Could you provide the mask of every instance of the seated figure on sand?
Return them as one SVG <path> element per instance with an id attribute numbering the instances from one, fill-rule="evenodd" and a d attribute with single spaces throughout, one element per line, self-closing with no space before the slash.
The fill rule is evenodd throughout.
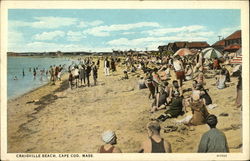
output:
<path id="1" fill-rule="evenodd" d="M 105 131 L 102 135 L 102 140 L 106 143 L 103 145 L 98 149 L 98 153 L 122 153 L 120 149 L 119 148 L 115 146 L 113 146 L 117 144 L 117 138 L 115 132 L 108 130 L 110 131 Z"/>
<path id="2" fill-rule="evenodd" d="M 212 104 L 212 100 L 210 96 L 207 91 L 208 91 L 208 89 L 204 89 L 204 87 L 195 80 L 193 82 L 193 86 L 192 95 L 199 95 L 203 100 L 204 98 L 205 105 L 207 106 L 211 104 Z"/>
<path id="3" fill-rule="evenodd" d="M 227 139 L 224 133 L 216 128 L 217 122 L 217 117 L 214 115 L 209 115 L 206 120 L 206 123 L 209 125 L 210 129 L 210 130 L 203 134 L 200 141 L 198 149 L 199 154 L 200 153 L 229 153 L 228 142 L 227 144 Z"/>
<path id="4" fill-rule="evenodd" d="M 187 80 L 187 81 L 192 79 L 193 77 L 193 71 L 191 66 L 189 65 L 187 65 L 185 69 L 185 80 Z"/>
<path id="5" fill-rule="evenodd" d="M 199 95 L 193 95 L 191 98 L 189 103 L 188 104 L 189 108 L 190 106 L 191 111 L 184 110 L 186 111 L 186 117 L 183 119 L 176 122 L 181 123 L 188 125 L 192 125 L 196 126 L 197 125 L 201 125 L 206 123 L 206 119 L 209 114 L 207 110 L 203 99 L 201 99 Z"/>
<path id="6" fill-rule="evenodd" d="M 152 107 L 151 112 L 165 108 L 171 101 L 170 96 L 170 89 L 169 85 L 167 81 L 164 81 L 163 85 L 160 86 L 160 90 L 159 91 L 156 95 L 154 102 L 152 103 Z"/>
<path id="7" fill-rule="evenodd" d="M 124 73 L 124 75 L 121 79 L 121 80 L 128 79 L 129 79 L 128 74 L 129 73 L 125 70 L 123 73 Z"/>
<path id="8" fill-rule="evenodd" d="M 226 82 L 230 82 L 231 81 L 230 78 L 230 73 L 224 64 L 223 66 L 222 64 L 222 71 L 224 71 L 226 78 Z"/>
<path id="9" fill-rule="evenodd" d="M 160 121 L 164 121 L 169 118 L 172 118 L 177 117 L 182 114 L 183 114 L 183 103 L 184 105 L 183 97 L 180 96 L 180 93 L 176 92 L 175 92 L 169 107 L 164 113 L 165 114 L 160 115 L 156 120 Z"/>
<path id="10" fill-rule="evenodd" d="M 146 83 L 144 78 L 145 77 L 141 76 L 139 81 L 138 82 L 139 89 L 143 89 L 147 88 L 146 84 L 144 83 Z"/>
<path id="11" fill-rule="evenodd" d="M 147 124 L 147 130 L 149 138 L 146 139 L 142 144 L 141 148 L 139 152 L 142 153 L 170 153 L 172 152 L 171 145 L 168 141 L 163 139 L 160 135 L 161 128 L 159 123 L 156 121 L 152 121 Z"/>
<path id="12" fill-rule="evenodd" d="M 205 84 L 206 86 L 206 83 L 204 79 L 205 79 L 204 76 L 203 72 L 199 72 L 196 79 L 197 83 L 198 83 L 204 86 Z"/>
<path id="13" fill-rule="evenodd" d="M 183 94 L 183 91 L 181 86 L 180 88 L 178 81 L 176 80 L 175 79 L 172 83 L 172 86 L 170 88 L 170 98 L 171 100 L 173 96 L 174 98 L 174 93 L 179 93 L 179 94 L 182 98 Z"/>
<path id="14" fill-rule="evenodd" d="M 225 70 L 221 70 L 219 76 L 216 77 L 216 85 L 218 89 L 222 89 L 226 88 L 226 71 Z"/>

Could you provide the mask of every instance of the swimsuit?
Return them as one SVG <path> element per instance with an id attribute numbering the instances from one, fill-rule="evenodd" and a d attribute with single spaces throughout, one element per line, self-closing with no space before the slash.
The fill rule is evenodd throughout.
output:
<path id="1" fill-rule="evenodd" d="M 104 149 L 104 145 L 102 145 L 100 149 L 100 153 L 113 153 L 113 151 L 115 147 L 113 146 L 107 150 Z"/>
<path id="2" fill-rule="evenodd" d="M 165 153 L 166 152 L 164 146 L 164 140 L 163 137 L 159 143 L 157 142 L 153 139 L 151 138 L 153 137 L 150 137 L 151 143 L 152 144 L 151 153 Z"/>

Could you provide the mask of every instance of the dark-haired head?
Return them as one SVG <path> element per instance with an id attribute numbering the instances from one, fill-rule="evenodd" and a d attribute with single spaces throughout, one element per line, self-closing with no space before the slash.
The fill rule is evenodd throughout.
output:
<path id="1" fill-rule="evenodd" d="M 211 115 L 208 116 L 206 120 L 206 122 L 209 126 L 211 128 L 216 128 L 217 123 L 218 121 L 217 122 L 217 117 L 216 116 L 211 114 Z"/>
<path id="2" fill-rule="evenodd" d="M 179 82 L 176 80 L 174 80 L 173 79 L 172 84 L 177 83 Z"/>
<path id="3" fill-rule="evenodd" d="M 164 86 L 168 86 L 169 82 L 168 84 L 168 81 L 165 81 L 164 84 Z"/>

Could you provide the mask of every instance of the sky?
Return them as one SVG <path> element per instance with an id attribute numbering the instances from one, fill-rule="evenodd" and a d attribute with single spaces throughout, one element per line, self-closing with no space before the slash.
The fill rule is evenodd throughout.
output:
<path id="1" fill-rule="evenodd" d="M 45 9 L 8 9 L 8 52 L 39 52 L 60 51 L 64 52 L 75 51 L 89 51 L 94 52 L 118 50 L 158 50 L 158 45 L 166 45 L 170 42 L 179 41 L 206 41 L 211 45 L 219 40 L 218 35 L 225 38 L 235 31 L 240 29 L 240 10 L 232 9 L 223 9 L 218 10 L 212 9 L 155 9 L 121 9 L 117 10 L 113 9 L 98 10 L 92 9 L 55 9 L 51 10 Z"/>

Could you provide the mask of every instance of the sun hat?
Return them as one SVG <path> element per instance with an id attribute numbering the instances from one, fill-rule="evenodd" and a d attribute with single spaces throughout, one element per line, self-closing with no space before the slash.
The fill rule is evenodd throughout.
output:
<path id="1" fill-rule="evenodd" d="M 116 136 L 114 132 L 110 130 L 107 130 L 109 131 L 104 131 L 106 132 L 102 133 L 102 140 L 106 143 L 110 143 L 112 139 Z"/>

